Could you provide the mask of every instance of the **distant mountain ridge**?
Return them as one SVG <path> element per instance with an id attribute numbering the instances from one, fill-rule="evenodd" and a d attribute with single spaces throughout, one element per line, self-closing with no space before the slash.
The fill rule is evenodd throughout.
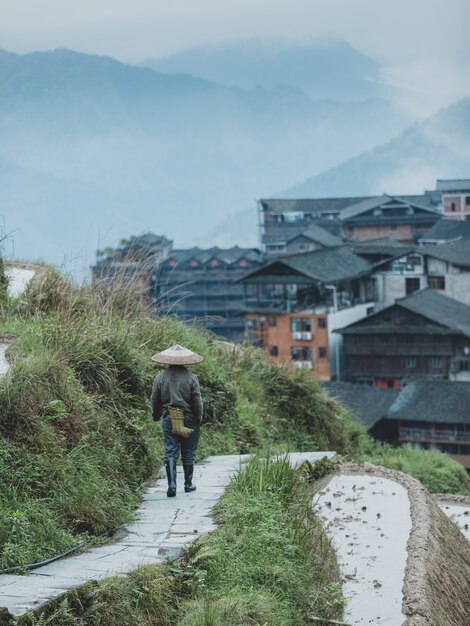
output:
<path id="1" fill-rule="evenodd" d="M 269 89 L 279 85 L 287 85 L 301 89 L 313 99 L 327 98 L 350 101 L 382 96 L 385 92 L 379 78 L 380 64 L 356 50 L 344 40 L 314 41 L 303 44 L 295 44 L 272 39 L 265 40 L 242 40 L 223 45 L 201 46 L 182 51 L 163 58 L 145 60 L 139 64 L 160 72 L 189 74 L 229 86 L 233 85 L 250 89 L 260 86 Z"/>
<path id="2" fill-rule="evenodd" d="M 313 176 L 298 184 L 276 195 L 280 197 L 318 197 L 335 195 L 340 196 L 388 193 L 419 193 L 434 184 L 437 178 L 468 178 L 470 174 L 470 97 L 450 105 L 429 118 L 408 128 L 398 136 L 385 144 L 353 158 L 320 174 Z"/>
<path id="3" fill-rule="evenodd" d="M 63 256 L 81 249 L 90 261 L 100 237 L 111 243 L 121 237 L 151 229 L 176 240 L 178 246 L 201 238 L 224 216 L 252 206 L 253 198 L 267 194 L 272 188 L 287 187 L 313 171 L 318 172 L 393 136 L 405 126 L 408 118 L 388 102 L 378 99 L 352 103 L 325 101 L 314 102 L 301 91 L 292 87 L 247 90 L 227 87 L 191 76 L 162 74 L 149 69 L 126 65 L 107 57 L 92 56 L 61 49 L 49 52 L 18 55 L 0 51 L 0 213 L 9 232 L 15 230 L 15 249 L 18 254 L 60 262 Z"/>

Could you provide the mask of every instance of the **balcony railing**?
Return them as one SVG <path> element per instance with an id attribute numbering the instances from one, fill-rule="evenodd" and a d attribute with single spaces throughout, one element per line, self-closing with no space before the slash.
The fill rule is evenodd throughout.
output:
<path id="1" fill-rule="evenodd" d="M 470 431 L 439 430 L 408 428 L 400 428 L 399 435 L 401 441 L 417 441 L 440 442 L 463 442 L 470 443 Z"/>
<path id="2" fill-rule="evenodd" d="M 294 367 L 297 369 L 313 369 L 313 362 L 311 361 L 294 361 Z"/>

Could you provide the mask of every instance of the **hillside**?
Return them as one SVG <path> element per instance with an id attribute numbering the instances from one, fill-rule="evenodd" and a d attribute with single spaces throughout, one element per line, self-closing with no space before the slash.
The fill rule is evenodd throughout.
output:
<path id="1" fill-rule="evenodd" d="M 86 267 L 100 243 L 112 243 L 127 233 L 151 229 L 175 239 L 180 246 L 206 234 L 222 217 L 245 207 L 252 207 L 253 198 L 280 186 L 286 187 L 312 172 L 319 172 L 385 140 L 403 128 L 408 119 L 392 105 L 378 98 L 356 103 L 313 101 L 295 87 L 258 88 L 251 90 L 231 88 L 185 75 L 170 75 L 119 63 L 111 59 L 58 50 L 21 56 L 0 52 L 0 139 L 1 215 L 8 231 L 15 231 L 15 254 L 61 263 L 63 256 L 83 256 Z"/>
<path id="2" fill-rule="evenodd" d="M 300 45 L 272 39 L 262 40 L 252 40 L 248 39 L 217 46 L 204 46 L 188 49 L 163 58 L 149 59 L 142 62 L 141 66 L 167 73 L 182 73 L 189 74 L 229 86 L 234 85 L 249 89 L 259 86 L 270 89 L 278 85 L 288 85 L 299 88 L 314 99 L 327 98 L 350 101 L 358 99 L 362 100 L 383 95 L 384 88 L 379 81 L 380 64 L 356 50 L 348 43 L 342 39 L 316 40 Z"/>
<path id="3" fill-rule="evenodd" d="M 280 194 L 287 197 L 299 197 L 348 196 L 387 193 L 420 193 L 426 188 L 434 188 L 436 178 L 449 178 L 468 177 L 470 170 L 470 97 L 447 107 L 428 119 L 411 127 L 390 142 L 360 155 L 319 175 L 313 176 Z"/>

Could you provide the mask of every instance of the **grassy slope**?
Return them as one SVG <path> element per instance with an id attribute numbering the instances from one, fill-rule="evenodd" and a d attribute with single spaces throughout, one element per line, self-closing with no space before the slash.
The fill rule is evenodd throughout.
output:
<path id="1" fill-rule="evenodd" d="M 11 349 L 12 370 L 0 383 L 0 564 L 2 568 L 47 558 L 90 535 L 97 535 L 126 521 L 138 500 L 139 486 L 156 472 L 162 462 L 161 427 L 153 422 L 147 405 L 155 369 L 150 359 L 152 353 L 178 341 L 205 355 L 204 362 L 194 369 L 200 378 L 205 402 L 205 425 L 199 455 L 246 452 L 263 449 L 334 449 L 345 453 L 349 446 L 349 423 L 336 415 L 336 405 L 323 395 L 318 386 L 300 373 L 294 375 L 269 363 L 258 352 L 248 351 L 241 357 L 227 354 L 208 334 L 170 319 L 152 317 L 135 302 L 131 294 L 107 294 L 91 289 L 75 290 L 51 271 L 41 287 L 30 288 L 25 300 L 4 306 L 0 327 L 0 334 L 12 334 L 18 339 Z"/>
<path id="2" fill-rule="evenodd" d="M 49 608 L 39 616 L 30 616 L 21 621 L 21 625 L 82 626 L 168 626 L 239 626 L 243 625 L 300 626 L 305 623 L 308 615 L 335 618 L 341 617 L 343 603 L 333 551 L 311 509 L 311 493 L 307 482 L 282 459 L 270 461 L 254 460 L 241 472 L 217 507 L 220 528 L 209 536 L 192 544 L 180 561 L 167 563 L 162 566 L 147 566 L 133 572 L 127 577 L 110 579 L 96 586 L 89 585 L 67 600 Z"/>
<path id="3" fill-rule="evenodd" d="M 378 446 L 303 372 L 294 373 L 267 362 L 259 351 L 229 352 L 204 332 L 169 319 L 151 317 L 131 295 L 104 293 L 95 289 L 74 289 L 51 271 L 41 286 L 30 288 L 23 301 L 3 303 L 0 333 L 18 337 L 12 349 L 12 372 L 0 382 L 0 567 L 16 565 L 44 558 L 126 521 L 137 503 L 140 485 L 156 472 L 162 461 L 161 427 L 151 420 L 147 402 L 154 371 L 149 355 L 177 341 L 205 355 L 204 362 L 196 367 L 206 404 L 205 423 L 199 455 L 257 451 L 263 454 L 289 449 L 333 449 L 353 459 L 370 460 L 416 474 L 433 491 L 468 491 L 469 480 L 462 468 L 444 455 Z M 96 587 L 89 587 L 39 618 L 40 624 L 85 626 L 98 623 L 118 625 L 196 625 L 241 624 L 301 624 L 308 610 L 323 616 L 338 616 L 341 606 L 331 553 L 313 517 L 307 513 L 305 485 L 290 483 L 291 499 L 268 482 L 264 491 L 252 492 L 259 466 L 247 477 L 239 479 L 218 509 L 222 528 L 201 545 L 189 551 L 184 562 L 139 570 L 127 578 L 108 581 Z M 314 552 L 321 548 L 325 568 L 321 567 Z M 299 533 L 298 519 L 307 530 Z"/>

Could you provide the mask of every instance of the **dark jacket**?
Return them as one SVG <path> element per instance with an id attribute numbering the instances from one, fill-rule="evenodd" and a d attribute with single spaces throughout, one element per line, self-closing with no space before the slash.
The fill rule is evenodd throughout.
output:
<path id="1" fill-rule="evenodd" d="M 167 370 L 157 375 L 153 383 L 151 399 L 152 413 L 154 420 L 160 420 L 165 414 L 165 410 L 168 405 L 179 407 L 183 409 L 185 416 L 191 417 L 197 421 L 201 422 L 203 414 L 203 405 L 198 378 L 183 366 L 170 366 Z"/>

